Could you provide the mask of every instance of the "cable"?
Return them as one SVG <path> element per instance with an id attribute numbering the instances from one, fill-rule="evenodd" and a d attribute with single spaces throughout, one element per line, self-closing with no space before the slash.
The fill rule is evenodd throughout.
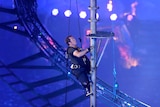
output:
<path id="1" fill-rule="evenodd" d="M 68 19 L 68 35 L 70 35 L 70 16 Z M 69 10 L 71 10 L 71 0 L 70 0 L 69 5 Z"/>
<path id="2" fill-rule="evenodd" d="M 80 20 L 79 16 L 78 12 L 79 13 L 78 5 L 78 1 L 76 0 L 76 7 L 78 19 L 78 28 L 79 34 L 79 38 L 78 38 L 80 42 L 80 46 L 82 49 L 82 41 L 81 32 L 80 22 L 79 18 Z"/>
<path id="3" fill-rule="evenodd" d="M 78 26 L 79 36 L 78 40 L 79 38 L 81 48 L 82 48 L 82 44 L 81 33 L 80 22 L 78 14 L 79 10 L 78 9 L 78 4 L 77 0 L 76 1 L 76 7 L 78 19 Z M 65 107 L 67 107 L 67 96 L 68 88 L 67 90 L 68 81 L 67 83 L 68 79 L 68 73 L 66 73 L 66 86 L 65 99 Z M 68 35 L 70 35 L 70 29 L 71 23 L 71 19 L 69 16 L 68 21 Z M 66 68 L 69 68 L 69 62 L 67 52 L 65 52 L 65 55 L 67 60 L 66 64 Z M 71 10 L 71 0 L 70 0 L 69 5 L 69 10 Z"/>
<path id="4" fill-rule="evenodd" d="M 67 98 L 68 88 L 67 90 L 68 82 L 68 72 L 67 70 L 66 77 L 66 81 L 65 86 L 66 84 L 66 88 L 65 92 L 66 90 L 65 95 L 65 107 L 67 107 Z M 68 62 L 69 63 L 67 51 L 66 49 L 65 53 L 64 53 L 67 61 L 66 62 L 66 68 L 70 67 L 69 66 Z M 68 35 L 70 35 L 70 16 L 68 19 Z M 69 2 L 69 10 L 71 10 L 71 0 Z"/>

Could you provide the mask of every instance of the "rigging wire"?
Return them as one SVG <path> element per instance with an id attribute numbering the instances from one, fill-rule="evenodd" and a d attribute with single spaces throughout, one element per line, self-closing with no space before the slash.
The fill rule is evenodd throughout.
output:
<path id="1" fill-rule="evenodd" d="M 65 86 L 66 84 L 65 97 L 65 107 L 67 107 L 67 99 L 68 87 L 67 89 L 68 83 L 68 73 L 71 71 L 67 71 L 66 76 L 66 81 Z M 67 61 L 66 64 L 66 68 L 69 68 L 69 63 L 68 56 L 67 52 L 65 52 L 65 56 Z M 70 19 L 71 20 L 69 15 L 68 22 L 68 35 L 70 35 L 70 21 L 71 23 Z M 71 12 L 71 0 L 69 2 L 69 9 Z"/>
<path id="2" fill-rule="evenodd" d="M 79 33 L 79 38 L 78 38 L 80 42 L 80 45 L 82 49 L 82 37 L 81 37 L 81 27 L 80 27 L 80 20 L 78 15 L 79 15 L 78 13 L 79 13 L 79 9 L 78 9 L 78 1 L 76 0 L 76 12 L 77 12 L 77 16 L 78 16 L 78 33 Z M 67 107 L 67 92 L 68 92 L 67 86 L 68 86 L 68 74 L 70 72 L 66 73 L 66 92 L 65 92 L 65 107 Z M 70 35 L 70 30 L 72 29 L 70 27 L 71 26 L 71 19 L 69 15 L 69 18 L 68 18 L 68 35 Z M 68 60 L 68 57 L 65 58 L 67 59 L 66 67 L 69 68 L 69 60 Z M 71 11 L 71 8 L 72 7 L 71 4 L 72 4 L 71 0 L 69 1 L 69 9 Z M 66 55 L 67 56 L 67 55 Z"/>
<path id="3" fill-rule="evenodd" d="M 68 22 L 68 35 L 70 35 L 70 21 L 71 23 L 70 19 L 71 20 L 69 15 Z M 69 2 L 69 10 L 71 10 L 71 0 Z"/>
<path id="4" fill-rule="evenodd" d="M 79 16 L 78 12 L 79 14 L 78 1 L 76 0 L 76 9 L 77 13 L 76 11 L 78 18 L 77 22 L 78 20 L 78 29 L 79 33 L 78 31 L 79 35 L 79 38 L 78 38 L 80 42 L 80 46 L 82 49 L 82 40 L 81 33 L 80 20 Z"/>

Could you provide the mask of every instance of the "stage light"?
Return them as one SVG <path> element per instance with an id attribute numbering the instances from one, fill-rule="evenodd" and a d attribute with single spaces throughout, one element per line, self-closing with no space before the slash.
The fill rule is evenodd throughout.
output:
<path id="1" fill-rule="evenodd" d="M 113 8 L 112 1 L 110 0 L 108 4 L 107 5 L 108 12 L 109 10 L 111 12 Z"/>
<path id="2" fill-rule="evenodd" d="M 82 19 L 86 18 L 87 15 L 85 11 L 81 11 L 79 15 L 81 19 L 82 17 Z"/>
<path id="3" fill-rule="evenodd" d="M 127 19 L 128 21 L 132 21 L 133 19 L 133 15 L 129 15 L 131 14 L 127 15 Z"/>
<path id="4" fill-rule="evenodd" d="M 69 75 L 72 73 L 70 72 L 66 73 Z"/>
<path id="5" fill-rule="evenodd" d="M 64 14 L 66 17 L 70 17 L 72 13 L 70 10 L 66 10 L 64 13 Z"/>
<path id="6" fill-rule="evenodd" d="M 59 12 L 58 9 L 53 9 L 52 12 L 53 17 L 54 16 L 58 15 Z"/>
<path id="7" fill-rule="evenodd" d="M 116 88 L 118 88 L 118 83 L 115 83 L 114 86 Z"/>
<path id="8" fill-rule="evenodd" d="M 13 29 L 16 30 L 18 29 L 18 26 L 16 25 L 14 25 Z"/>
<path id="9" fill-rule="evenodd" d="M 87 35 L 91 34 L 91 30 L 89 29 L 87 30 L 86 31 L 86 35 Z"/>
<path id="10" fill-rule="evenodd" d="M 99 14 L 97 12 L 96 14 L 96 18 L 98 21 L 99 17 Z"/>
<path id="11" fill-rule="evenodd" d="M 111 14 L 110 18 L 112 21 L 116 21 L 118 17 L 117 14 Z"/>

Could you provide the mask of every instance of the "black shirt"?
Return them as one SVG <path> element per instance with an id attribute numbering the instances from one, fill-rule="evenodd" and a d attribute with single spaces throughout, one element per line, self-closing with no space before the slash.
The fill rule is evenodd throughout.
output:
<path id="1" fill-rule="evenodd" d="M 80 48 L 76 47 L 78 48 L 68 47 L 67 51 L 68 55 L 68 57 L 71 61 L 72 64 L 80 65 L 82 67 L 87 67 L 88 68 L 89 67 L 90 69 L 90 62 L 86 55 L 85 55 L 81 57 L 77 57 L 73 55 L 73 53 L 75 50 L 80 51 L 81 51 Z"/>

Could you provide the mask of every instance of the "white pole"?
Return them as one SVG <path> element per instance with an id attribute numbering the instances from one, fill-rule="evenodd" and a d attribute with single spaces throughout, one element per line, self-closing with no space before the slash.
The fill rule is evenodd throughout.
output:
<path id="1" fill-rule="evenodd" d="M 91 64 L 91 79 L 93 83 L 91 86 L 91 90 L 93 93 L 94 94 L 90 96 L 90 107 L 96 107 L 96 69 L 97 71 L 96 64 L 96 56 L 97 58 L 96 53 L 97 53 L 96 50 L 96 38 L 94 38 L 90 37 L 90 47 L 94 47 L 91 49 L 91 60 L 90 58 Z M 96 21 L 96 16 L 97 4 L 96 0 L 90 0 L 90 28 L 91 34 L 96 34 L 96 28 L 97 30 L 96 26 L 97 28 L 96 24 L 97 20 Z"/>

